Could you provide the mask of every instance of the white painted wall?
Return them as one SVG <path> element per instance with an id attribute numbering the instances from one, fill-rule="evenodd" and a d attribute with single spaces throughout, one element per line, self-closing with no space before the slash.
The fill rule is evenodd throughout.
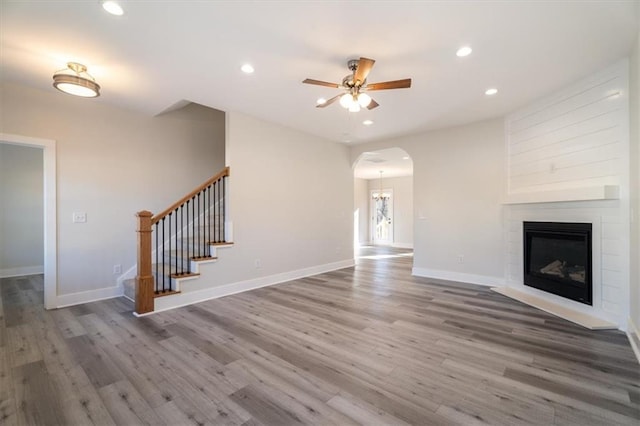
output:
<path id="1" fill-rule="evenodd" d="M 356 240 L 359 245 L 365 245 L 370 243 L 370 226 L 369 213 L 370 205 L 369 184 L 367 179 L 354 178 L 354 215 L 357 215 L 358 227 L 356 231 L 357 235 Z"/>
<path id="2" fill-rule="evenodd" d="M 183 292 L 193 292 L 233 284 L 238 288 L 247 288 L 275 283 L 283 280 L 353 265 L 353 175 L 347 147 L 310 135 L 231 111 L 227 116 L 226 154 L 231 173 L 229 184 L 229 217 L 233 223 L 233 248 L 219 251 L 217 263 L 202 266 L 202 270 L 215 270 L 214 274 L 205 274 L 198 280 L 184 285 Z"/>
<path id="3" fill-rule="evenodd" d="M 113 274 L 113 265 L 121 264 L 124 272 L 135 264 L 135 212 L 145 209 L 158 212 L 224 167 L 224 113 L 209 110 L 211 120 L 203 120 L 203 114 L 178 111 L 154 117 L 101 104 L 99 99 L 81 99 L 59 93 L 54 90 L 42 91 L 13 84 L 2 84 L 0 88 L 0 132 L 57 140 L 58 238 L 58 296 L 78 294 L 77 301 L 89 300 L 100 289 L 115 288 L 117 276 Z M 72 224 L 72 212 L 87 212 L 87 224 Z"/>
<path id="4" fill-rule="evenodd" d="M 630 84 L 629 88 L 630 112 L 630 129 L 631 193 L 631 249 L 630 304 L 630 318 L 636 333 L 640 332 L 640 29 L 630 60 Z M 640 6 L 638 6 L 638 23 L 640 28 Z"/>
<path id="5" fill-rule="evenodd" d="M 42 149 L 4 143 L 0 140 L 0 277 L 30 274 L 43 272 L 44 262 L 44 225 L 43 184 L 43 153 Z"/>
<path id="6" fill-rule="evenodd" d="M 510 194 L 531 195 L 534 202 L 541 192 L 554 191 L 570 195 L 572 189 L 587 186 L 618 185 L 620 199 L 564 202 L 530 203 L 509 206 L 506 211 L 506 236 L 507 282 L 509 286 L 570 308 L 614 322 L 622 329 L 626 328 L 629 311 L 630 243 L 629 127 L 628 62 L 624 60 L 613 65 L 510 115 L 506 120 L 507 142 L 507 157 L 509 162 L 508 189 L 507 198 Z M 523 284 L 522 221 L 584 222 L 593 224 L 593 307 L 528 287 Z"/>
<path id="7" fill-rule="evenodd" d="M 503 284 L 504 270 L 502 243 L 502 209 L 501 202 L 505 178 L 504 169 L 504 129 L 502 119 L 497 119 L 390 140 L 357 145 L 351 148 L 351 157 L 353 162 L 364 152 L 393 147 L 399 147 L 407 151 L 413 160 L 414 246 L 414 274 L 491 285 Z M 459 262 L 459 255 L 464 256 L 464 263 Z"/>
<path id="8" fill-rule="evenodd" d="M 405 248 L 413 248 L 413 176 L 405 176 L 407 177 L 385 178 L 382 179 L 382 186 L 385 190 L 392 189 L 393 193 L 393 246 Z M 369 206 L 371 206 L 370 195 L 371 191 L 378 191 L 380 187 L 380 179 L 370 179 L 368 182 L 368 194 Z M 369 211 L 369 225 L 370 233 L 372 228 L 371 221 L 373 216 L 373 212 Z"/>

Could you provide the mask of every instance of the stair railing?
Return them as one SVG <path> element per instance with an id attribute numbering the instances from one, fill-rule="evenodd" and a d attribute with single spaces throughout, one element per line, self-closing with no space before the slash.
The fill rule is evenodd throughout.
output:
<path id="1" fill-rule="evenodd" d="M 155 215 L 148 211 L 137 212 L 137 270 L 135 294 L 135 309 L 137 314 L 152 312 L 154 308 L 154 297 L 173 292 L 171 279 L 192 276 L 191 260 L 203 260 L 211 258 L 209 246 L 226 242 L 225 219 L 227 180 L 230 173 L 228 166 L 160 213 Z"/>

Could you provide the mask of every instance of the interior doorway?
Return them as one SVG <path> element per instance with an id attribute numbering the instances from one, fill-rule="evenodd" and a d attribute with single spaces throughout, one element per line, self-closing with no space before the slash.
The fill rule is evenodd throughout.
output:
<path id="1" fill-rule="evenodd" d="M 393 189 L 378 188 L 380 189 L 370 191 L 371 197 L 370 212 L 371 216 L 370 220 L 371 226 L 371 243 L 374 245 L 392 245 L 394 241 L 393 230 Z"/>
<path id="2" fill-rule="evenodd" d="M 42 185 L 43 209 L 43 233 L 44 237 L 42 243 L 43 250 L 44 296 L 44 304 L 46 309 L 52 309 L 57 307 L 57 227 L 56 204 L 56 144 L 54 140 L 35 138 L 17 135 L 0 133 L 0 144 L 28 147 L 42 150 L 42 171 L 43 181 Z"/>

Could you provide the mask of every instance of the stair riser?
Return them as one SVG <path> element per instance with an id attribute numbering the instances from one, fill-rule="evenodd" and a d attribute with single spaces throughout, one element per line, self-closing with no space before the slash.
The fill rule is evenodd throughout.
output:
<path id="1" fill-rule="evenodd" d="M 219 241 L 222 237 L 212 233 L 211 238 L 207 235 L 198 236 L 195 238 L 190 235 L 189 238 L 184 237 L 175 239 L 177 240 L 172 241 L 172 245 L 176 244 L 181 245 L 185 245 L 199 244 L 197 243 L 203 244 L 206 242 L 214 242 Z"/>
<path id="2" fill-rule="evenodd" d="M 194 257 L 193 253 L 189 253 L 189 258 L 186 257 L 186 252 L 184 252 L 184 256 L 171 255 L 165 254 L 160 260 L 167 265 L 171 265 L 175 269 L 176 267 L 180 267 L 184 269 L 189 269 L 190 262 L 194 260 L 198 260 L 198 253 L 196 252 Z M 201 258 L 206 258 L 211 256 L 210 252 L 205 254 L 201 252 L 200 255 Z"/>

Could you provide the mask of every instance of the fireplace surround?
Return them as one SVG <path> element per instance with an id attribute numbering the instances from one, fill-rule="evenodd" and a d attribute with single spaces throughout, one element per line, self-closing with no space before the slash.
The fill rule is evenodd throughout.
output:
<path id="1" fill-rule="evenodd" d="M 523 224 L 524 262 L 524 285 L 588 305 L 592 305 L 593 301 L 592 276 L 592 223 L 538 222 L 525 222 Z"/>

